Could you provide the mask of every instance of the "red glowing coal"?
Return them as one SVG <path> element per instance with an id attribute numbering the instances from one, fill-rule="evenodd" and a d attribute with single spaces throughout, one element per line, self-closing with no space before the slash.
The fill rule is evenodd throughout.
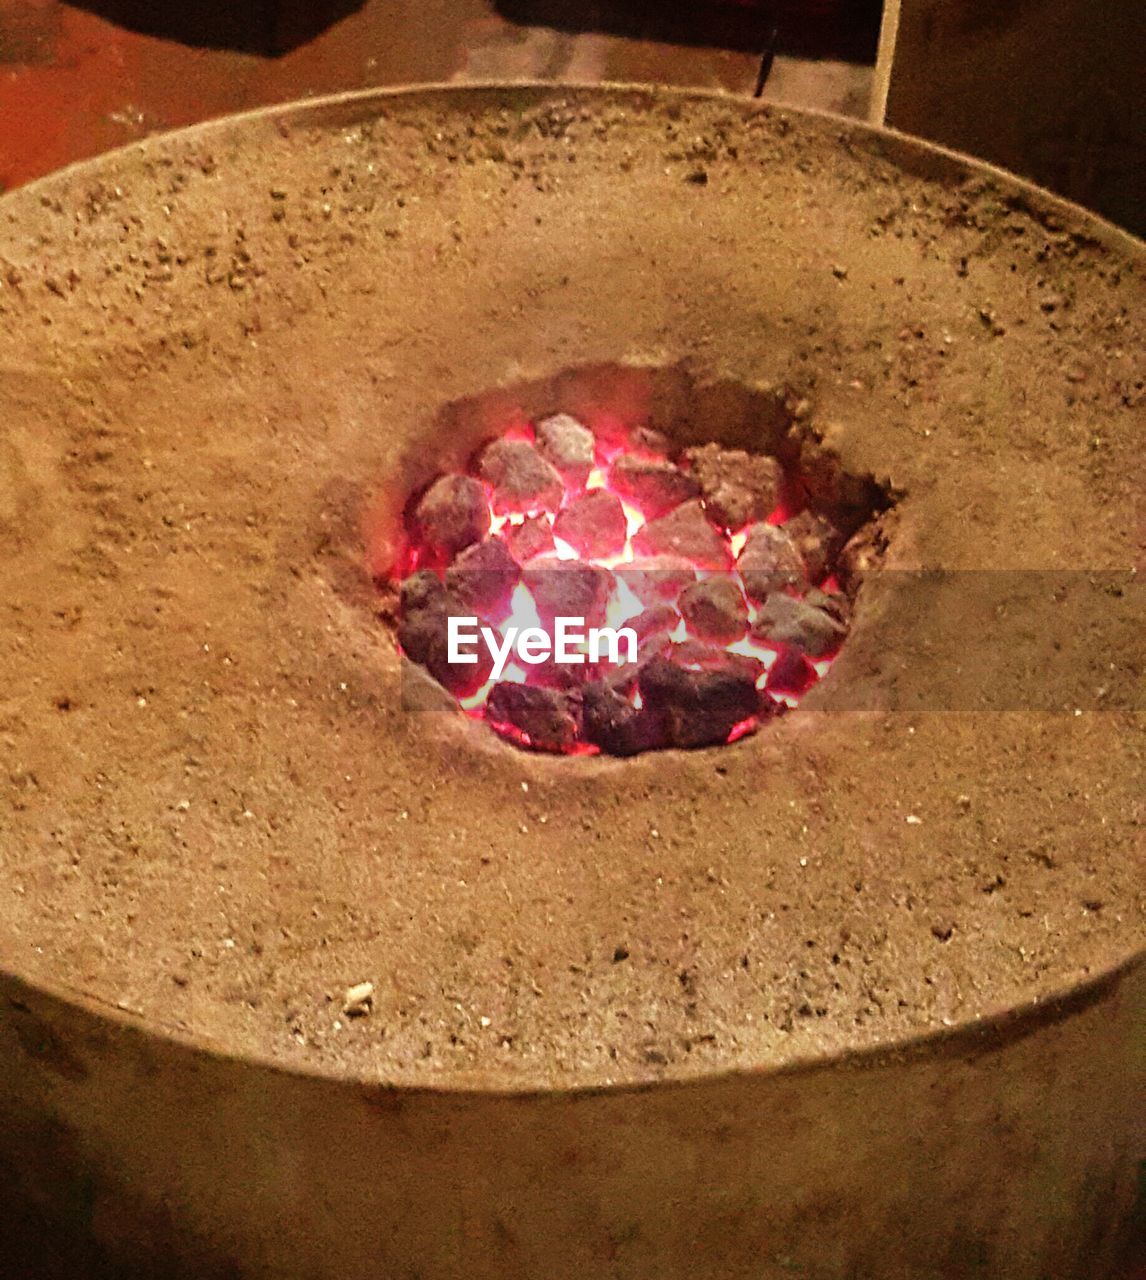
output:
<path id="1" fill-rule="evenodd" d="M 598 435 L 566 413 L 515 426 L 479 450 L 466 473 L 442 474 L 407 505 L 405 546 L 396 574 L 401 600 L 398 637 L 403 652 L 453 694 L 466 712 L 521 747 L 558 752 L 629 755 L 652 748 L 713 746 L 734 741 L 791 707 L 827 672 L 846 634 L 850 611 L 833 572 L 844 538 L 829 519 L 808 507 L 800 481 L 774 458 L 710 444 L 677 452 L 665 437 L 644 427 Z"/>

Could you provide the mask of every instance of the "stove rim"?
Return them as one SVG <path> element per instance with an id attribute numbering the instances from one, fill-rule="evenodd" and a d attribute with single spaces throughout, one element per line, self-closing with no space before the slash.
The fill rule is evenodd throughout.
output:
<path id="1" fill-rule="evenodd" d="M 430 81 L 367 88 L 278 103 L 214 117 L 189 125 L 173 127 L 72 163 L 0 194 L 0 208 L 46 194 L 54 187 L 116 163 L 147 156 L 173 141 L 226 136 L 230 130 L 255 124 L 294 123 L 303 126 L 348 126 L 380 116 L 371 106 L 396 99 L 433 101 L 466 98 L 478 103 L 494 95 L 523 98 L 520 107 L 537 106 L 550 99 L 587 97 L 654 106 L 665 101 L 708 103 L 741 110 L 743 115 L 795 119 L 844 130 L 865 139 L 877 157 L 889 160 L 911 175 L 935 181 L 984 176 L 1023 199 L 1025 211 L 1064 219 L 1064 229 L 1083 233 L 1109 251 L 1127 254 L 1146 268 L 1146 240 L 1079 204 L 1009 170 L 966 153 L 896 129 L 820 109 L 765 101 L 718 90 L 623 81 L 571 82 L 485 79 L 464 82 Z"/>
<path id="2" fill-rule="evenodd" d="M 415 1083 L 324 1065 L 290 1062 L 265 1051 L 249 1052 L 228 1047 L 222 1042 L 103 1001 L 94 996 L 29 970 L 19 974 L 0 956 L 0 987 L 12 1015 L 30 1017 L 54 1044 L 53 1016 L 42 1017 L 36 1005 L 62 1006 L 66 1017 L 88 1018 L 101 1035 L 138 1036 L 143 1040 L 216 1063 L 329 1086 L 363 1088 L 411 1100 L 456 1099 L 569 1102 L 596 1097 L 622 1097 L 656 1090 L 660 1093 L 756 1082 L 791 1076 L 809 1077 L 832 1070 L 868 1071 L 940 1060 L 970 1059 L 1008 1047 L 1117 998 L 1124 983 L 1146 968 L 1146 946 L 1079 983 L 1063 987 L 978 1020 L 921 1031 L 873 1046 L 804 1054 L 782 1062 L 681 1073 L 630 1075 L 614 1080 L 577 1080 L 572 1074 L 547 1084 L 539 1071 L 516 1078 L 489 1070 L 453 1070 L 440 1072 L 440 1078 Z"/>

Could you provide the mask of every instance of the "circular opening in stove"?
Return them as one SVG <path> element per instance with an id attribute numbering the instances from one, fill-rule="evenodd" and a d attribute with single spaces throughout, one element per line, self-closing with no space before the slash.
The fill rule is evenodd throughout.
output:
<path id="1" fill-rule="evenodd" d="M 685 441 L 678 423 L 656 424 L 646 406 L 602 413 L 557 403 L 533 415 L 498 394 L 481 416 L 491 427 L 468 456 L 414 487 L 405 500 L 397 555 L 386 585 L 397 594 L 396 637 L 403 654 L 447 690 L 466 713 L 520 748 L 558 753 L 632 755 L 648 750 L 729 745 L 790 710 L 829 672 L 852 623 L 859 562 L 870 560 L 872 524 L 890 500 L 871 478 L 850 477 L 809 424 L 807 402 L 782 396 L 786 419 L 777 431 L 774 394 L 757 432 L 741 420 L 739 434 L 768 442 L 768 450 L 731 445 L 726 424 L 699 425 L 690 413 Z"/>

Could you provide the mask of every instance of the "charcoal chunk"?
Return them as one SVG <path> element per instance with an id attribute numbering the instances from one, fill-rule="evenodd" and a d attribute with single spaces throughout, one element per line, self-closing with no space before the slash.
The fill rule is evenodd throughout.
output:
<path id="1" fill-rule="evenodd" d="M 528 665 L 528 680 L 532 685 L 568 691 L 573 691 L 603 676 L 607 668 L 607 664 L 603 662 L 590 662 L 586 653 L 584 662 L 559 662 L 551 654 L 543 662 Z"/>
<path id="2" fill-rule="evenodd" d="M 558 513 L 553 526 L 553 534 L 571 546 L 583 557 L 600 558 L 617 554 L 623 550 L 627 539 L 627 526 L 625 514 L 620 499 L 603 489 L 594 489 L 575 499 Z"/>
<path id="3" fill-rule="evenodd" d="M 744 676 L 757 685 L 768 669 L 761 659 L 751 655 L 731 652 L 721 647 L 693 639 L 673 643 L 663 654 L 677 666 L 699 670 L 728 672 Z"/>
<path id="4" fill-rule="evenodd" d="M 560 476 L 531 443 L 513 439 L 499 439 L 483 449 L 479 462 L 479 473 L 492 490 L 491 504 L 495 514 L 545 511 L 556 511 L 564 495 L 564 485 Z"/>
<path id="5" fill-rule="evenodd" d="M 694 636 L 721 644 L 731 643 L 741 638 L 748 632 L 748 607 L 739 583 L 728 574 L 695 581 L 680 594 L 678 605 L 683 617 Z"/>
<path id="6" fill-rule="evenodd" d="M 606 753 L 619 756 L 627 756 L 669 745 L 665 719 L 646 706 L 637 707 L 632 700 L 607 682 L 601 681 L 586 687 L 583 696 L 583 730 L 585 738 Z"/>
<path id="7" fill-rule="evenodd" d="M 643 705 L 649 708 L 650 714 L 663 718 L 668 742 L 673 746 L 688 748 L 715 745 L 726 741 L 735 726 L 759 714 L 760 703 L 755 683 L 745 672 L 683 668 L 663 657 L 656 657 L 641 670 L 639 682 Z"/>
<path id="8" fill-rule="evenodd" d="M 675 602 L 681 592 L 696 579 L 696 570 L 683 556 L 657 555 L 653 556 L 639 556 L 618 566 L 614 571 L 616 576 L 641 603 L 647 605 L 665 602 Z"/>
<path id="9" fill-rule="evenodd" d="M 450 617 L 474 617 L 474 612 L 455 597 L 435 574 L 429 571 L 422 571 L 412 575 L 403 582 L 400 595 L 401 611 L 398 635 L 400 646 L 410 659 L 426 668 L 437 681 L 458 697 L 471 696 L 488 680 L 492 670 L 492 660 L 487 647 L 480 642 L 467 648 L 478 660 L 473 663 L 453 663 L 449 661 L 448 628 Z M 478 616 L 478 626 L 483 624 Z"/>
<path id="10" fill-rule="evenodd" d="M 601 664 L 600 674 L 609 680 L 619 689 L 629 690 L 634 686 L 641 666 L 655 656 L 668 650 L 672 644 L 671 633 L 681 621 L 679 615 L 672 606 L 665 604 L 654 604 L 635 616 L 625 620 L 618 626 L 633 630 L 636 637 L 636 655 L 631 661 L 629 645 L 621 643 L 618 648 L 620 661 L 617 665 Z"/>
<path id="11" fill-rule="evenodd" d="M 577 488 L 583 488 L 594 465 L 595 438 L 590 430 L 568 414 L 557 414 L 538 422 L 536 428 L 537 451 L 558 471 L 567 484 Z"/>
<path id="12" fill-rule="evenodd" d="M 614 655 L 622 665 L 628 661 L 632 649 L 634 660 L 639 657 L 640 641 L 631 646 L 621 639 L 614 650 L 613 646 L 605 644 L 591 647 L 589 633 L 591 627 L 599 624 L 591 618 L 584 628 L 576 627 L 582 638 L 578 643 L 566 632 L 566 651 L 558 658 L 555 616 L 581 618 L 575 613 L 559 612 L 552 618 L 539 611 L 539 621 L 553 638 L 553 648 L 549 655 L 540 661 L 526 664 L 529 683 L 564 690 L 579 689 L 589 682 L 607 677 L 621 668 L 613 663 Z"/>
<path id="13" fill-rule="evenodd" d="M 524 567 L 521 581 L 530 590 L 543 626 L 551 628 L 556 617 L 571 617 L 583 620 L 587 626 L 599 626 L 604 623 L 608 599 L 615 586 L 613 576 L 608 569 L 577 560 L 564 561 L 555 556 L 541 556 Z"/>
<path id="14" fill-rule="evenodd" d="M 520 576 L 520 568 L 500 538 L 490 538 L 470 546 L 457 556 L 445 573 L 445 586 L 471 612 L 494 618 L 502 616 L 508 608 L 514 588 Z"/>
<path id="15" fill-rule="evenodd" d="M 786 646 L 812 659 L 824 658 L 838 649 L 846 634 L 846 627 L 828 612 L 781 592 L 774 592 L 767 597 L 757 614 L 752 629 L 753 636 L 775 646 Z"/>
<path id="16" fill-rule="evenodd" d="M 720 526 L 732 530 L 739 530 L 752 521 L 764 521 L 777 505 L 783 476 L 779 463 L 773 458 L 736 449 L 728 449 L 716 444 L 708 444 L 688 450 L 685 454 L 710 517 Z"/>
<path id="17" fill-rule="evenodd" d="M 468 546 L 483 539 L 490 530 L 490 513 L 485 491 L 478 481 L 469 476 L 450 474 L 439 477 L 424 493 L 413 510 L 410 522 L 411 532 L 417 544 L 435 558 L 444 562 Z"/>
<path id="18" fill-rule="evenodd" d="M 516 561 L 521 564 L 537 556 L 552 552 L 555 547 L 551 525 L 544 515 L 526 516 L 522 523 L 505 525 L 503 536 L 510 551 Z"/>
<path id="19" fill-rule="evenodd" d="M 526 737 L 529 745 L 541 750 L 569 751 L 576 747 L 581 732 L 581 704 L 578 695 L 557 689 L 507 682 L 494 685 L 486 704 L 487 716 L 496 727 L 510 726 Z"/>
<path id="20" fill-rule="evenodd" d="M 658 603 L 649 606 L 639 614 L 627 620 L 623 625 L 632 629 L 638 637 L 638 641 L 645 641 L 661 635 L 670 633 L 681 620 L 677 610 L 668 604 Z"/>
<path id="21" fill-rule="evenodd" d="M 799 698 L 815 683 L 817 676 L 809 662 L 795 649 L 784 647 L 778 650 L 776 659 L 769 672 L 765 689 L 766 694 Z"/>
<path id="22" fill-rule="evenodd" d="M 736 563 L 746 592 L 751 601 L 762 602 L 769 594 L 785 586 L 801 586 L 806 582 L 804 563 L 795 545 L 784 529 L 765 524 L 752 527 Z"/>
<path id="23" fill-rule="evenodd" d="M 627 499 L 649 519 L 663 516 L 687 500 L 697 497 L 700 488 L 692 477 L 667 460 L 643 457 L 632 454 L 620 454 L 610 467 L 609 480 L 612 489 Z"/>
<path id="24" fill-rule="evenodd" d="M 668 514 L 649 522 L 636 535 L 633 541 L 634 550 L 641 555 L 657 555 L 662 554 L 682 556 L 696 568 L 719 569 L 728 568 L 730 561 L 729 552 L 724 540 L 707 518 L 699 501 L 695 500 L 683 504 Z"/>
<path id="25" fill-rule="evenodd" d="M 803 560 L 809 580 L 819 582 L 827 575 L 843 545 L 843 535 L 826 519 L 808 509 L 784 523 L 784 530 L 792 540 Z"/>

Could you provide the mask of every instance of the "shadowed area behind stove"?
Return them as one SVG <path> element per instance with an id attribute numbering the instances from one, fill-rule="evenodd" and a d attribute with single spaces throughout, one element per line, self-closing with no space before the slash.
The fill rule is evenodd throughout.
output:
<path id="1" fill-rule="evenodd" d="M 635 39 L 698 47 L 718 47 L 744 52 L 759 52 L 768 45 L 772 31 L 776 32 L 775 48 L 778 53 L 810 58 L 831 58 L 857 62 L 874 62 L 882 7 L 880 0 L 701 0 L 700 4 L 655 0 L 496 0 L 495 8 L 510 21 L 551 27 L 569 32 L 601 32 Z"/>
<path id="2" fill-rule="evenodd" d="M 148 0 L 77 0 L 76 6 L 136 32 L 199 47 L 231 50 L 277 57 L 313 39 L 335 23 L 362 8 L 364 0 L 260 0 L 243 4 L 221 4 L 213 0 L 179 0 L 175 3 L 153 3 Z"/>

